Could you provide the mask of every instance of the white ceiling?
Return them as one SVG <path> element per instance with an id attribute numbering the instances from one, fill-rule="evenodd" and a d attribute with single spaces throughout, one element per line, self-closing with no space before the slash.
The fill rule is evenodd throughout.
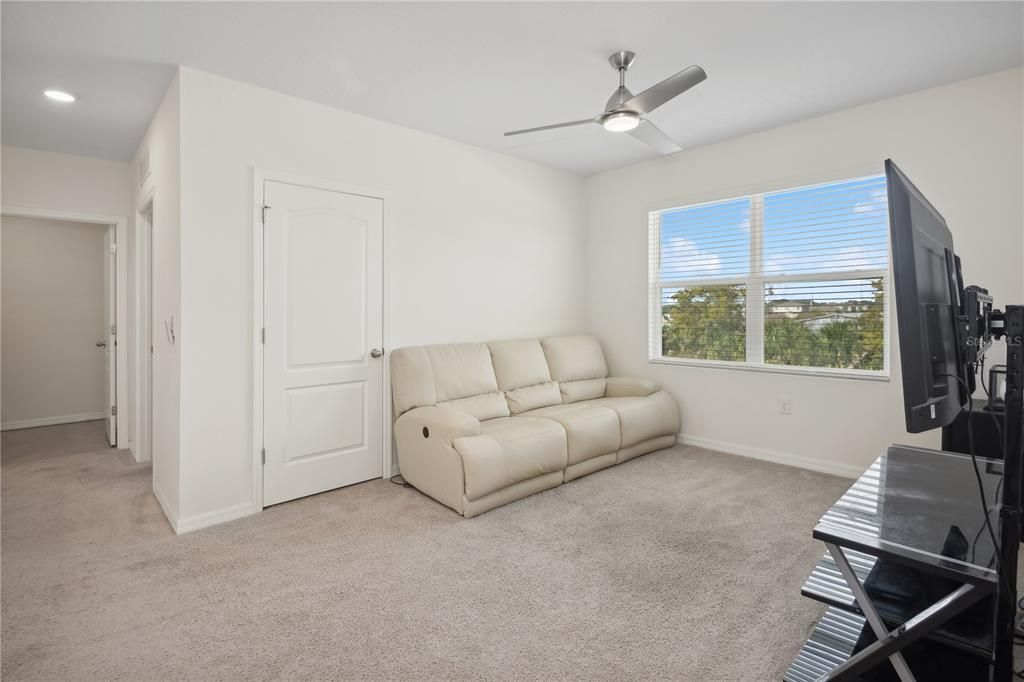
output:
<path id="1" fill-rule="evenodd" d="M 658 156 L 637 140 L 589 126 L 503 139 L 502 131 L 588 117 L 598 113 L 618 82 L 605 57 L 621 48 L 639 53 L 626 83 L 635 93 L 692 63 L 703 65 L 710 79 L 654 112 L 650 118 L 686 149 L 892 96 L 1019 65 L 1024 61 L 1024 4 L 1011 2 L 627 3 L 104 3 L 2 3 L 2 141 L 7 144 L 120 160 L 129 160 L 178 63 L 584 175 L 600 172 Z M 80 96 L 76 105 L 61 107 L 42 98 L 42 89 L 64 88 Z"/>

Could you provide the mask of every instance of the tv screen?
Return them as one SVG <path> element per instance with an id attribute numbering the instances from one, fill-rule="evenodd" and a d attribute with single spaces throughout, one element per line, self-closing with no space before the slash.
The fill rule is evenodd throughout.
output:
<path id="1" fill-rule="evenodd" d="M 963 304 L 963 288 L 951 233 L 941 215 L 891 160 L 886 160 L 885 167 L 887 181 L 894 289 L 897 314 L 906 426 L 908 432 L 918 433 L 950 424 L 963 409 L 968 397 L 956 377 L 968 384 L 969 380 L 958 338 L 958 317 Z"/>

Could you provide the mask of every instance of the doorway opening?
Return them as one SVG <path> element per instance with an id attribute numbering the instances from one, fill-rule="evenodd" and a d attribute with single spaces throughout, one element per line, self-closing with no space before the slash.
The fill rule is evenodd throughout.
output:
<path id="1" fill-rule="evenodd" d="M 127 317 L 127 254 L 117 252 L 127 235 L 127 220 L 117 217 L 4 207 L 0 213 L 0 252 L 2 259 L 2 342 L 2 381 L 0 385 L 0 425 L 8 442 L 32 441 L 34 436 L 56 438 L 46 433 L 10 435 L 6 433 L 44 427 L 83 439 L 71 448 L 109 446 L 128 447 L 128 431 L 118 409 L 126 407 L 127 363 L 119 327 Z"/>

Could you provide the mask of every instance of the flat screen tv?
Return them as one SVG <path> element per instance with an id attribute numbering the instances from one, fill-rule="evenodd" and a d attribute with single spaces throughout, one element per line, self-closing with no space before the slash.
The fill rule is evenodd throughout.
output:
<path id="1" fill-rule="evenodd" d="M 963 386 L 973 387 L 973 374 L 968 373 L 958 333 L 958 319 L 963 306 L 964 293 L 958 258 L 954 255 L 952 235 L 941 215 L 891 160 L 886 160 L 885 167 L 887 182 L 894 290 L 896 304 L 906 426 L 908 432 L 917 433 L 949 425 L 967 404 L 968 395 Z"/>

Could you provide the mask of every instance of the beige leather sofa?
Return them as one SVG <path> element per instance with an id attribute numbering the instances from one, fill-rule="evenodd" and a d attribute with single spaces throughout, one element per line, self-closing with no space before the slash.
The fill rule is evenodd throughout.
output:
<path id="1" fill-rule="evenodd" d="M 560 337 L 401 348 L 390 354 L 396 442 L 401 474 L 414 487 L 467 517 L 472 516 L 632 458 L 673 445 L 681 422 L 676 400 L 649 380 L 609 376 L 606 361 L 598 340 L 589 336 Z"/>

